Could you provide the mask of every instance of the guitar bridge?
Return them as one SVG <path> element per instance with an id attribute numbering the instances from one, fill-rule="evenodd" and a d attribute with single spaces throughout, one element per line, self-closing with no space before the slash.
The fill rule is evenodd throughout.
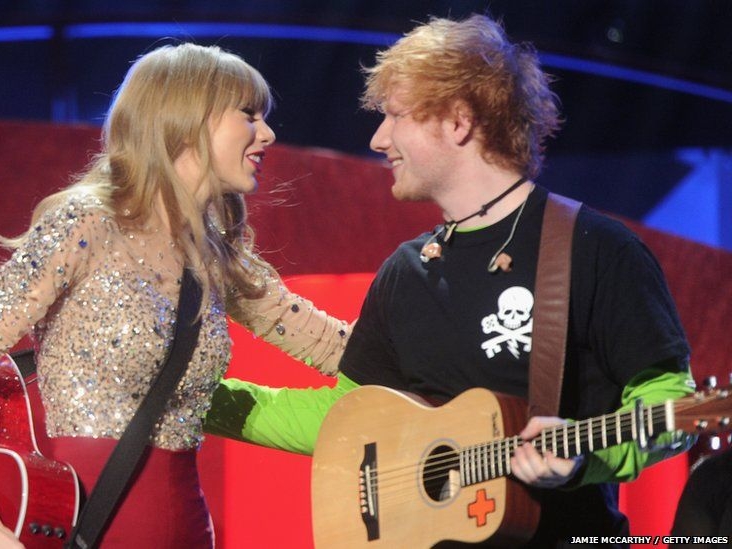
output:
<path id="1" fill-rule="evenodd" d="M 368 541 L 372 541 L 380 537 L 379 527 L 378 506 L 378 473 L 376 455 L 376 443 L 369 443 L 364 446 L 364 457 L 359 470 L 359 493 L 361 517 L 366 529 Z"/>

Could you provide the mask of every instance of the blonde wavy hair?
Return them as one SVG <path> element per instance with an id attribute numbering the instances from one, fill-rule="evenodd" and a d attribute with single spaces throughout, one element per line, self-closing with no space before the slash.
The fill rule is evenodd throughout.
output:
<path id="1" fill-rule="evenodd" d="M 445 116 L 457 101 L 462 101 L 471 109 L 485 159 L 533 178 L 537 176 L 542 166 L 545 140 L 559 129 L 559 100 L 549 88 L 550 77 L 541 71 L 536 53 L 531 45 L 510 43 L 501 24 L 483 15 L 473 15 L 462 21 L 434 18 L 409 32 L 388 49 L 378 53 L 375 66 L 363 69 L 366 75 L 366 87 L 361 99 L 364 107 L 369 110 L 383 110 L 383 103 L 394 85 L 404 84 L 412 114 L 417 120 Z"/>
<path id="2" fill-rule="evenodd" d="M 212 155 L 208 121 L 222 115 L 227 108 L 246 106 L 256 112 L 269 113 L 273 103 L 269 86 L 260 73 L 240 58 L 215 46 L 205 47 L 189 43 L 162 46 L 142 56 L 133 64 L 116 93 L 103 127 L 103 146 L 86 171 L 76 177 L 73 185 L 42 200 L 34 211 L 32 226 L 45 212 L 71 195 L 82 193 L 97 197 L 121 225 L 144 223 L 152 214 L 153 198 L 160 192 L 170 223 L 171 233 L 177 245 L 184 250 L 186 264 L 192 268 L 204 291 L 204 304 L 212 283 L 223 286 L 228 279 L 246 296 L 260 296 L 263 281 L 272 268 L 253 251 L 254 234 L 246 222 L 246 208 L 242 195 L 225 193 L 214 187 L 210 204 L 203 216 L 193 196 L 177 175 L 173 163 L 186 147 L 193 147 L 203 165 L 202 178 L 212 173 Z M 214 275 L 205 267 L 216 263 L 221 265 L 223 278 Z M 22 235 L 15 239 L 4 239 L 4 244 L 15 248 L 24 240 Z"/>

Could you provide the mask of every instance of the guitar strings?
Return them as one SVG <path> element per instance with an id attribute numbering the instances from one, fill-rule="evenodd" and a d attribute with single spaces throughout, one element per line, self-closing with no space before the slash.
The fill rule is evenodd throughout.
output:
<path id="1" fill-rule="evenodd" d="M 618 443 L 616 431 L 620 429 L 621 442 L 635 441 L 635 413 L 631 411 L 624 411 L 609 414 L 588 420 L 584 420 L 568 425 L 568 434 L 580 432 L 579 443 L 588 443 L 591 423 L 601 424 L 604 418 L 605 432 L 610 434 L 600 446 L 604 448 Z M 421 500 L 414 498 L 414 490 L 405 486 L 404 475 L 398 471 L 406 471 L 409 477 L 407 480 L 413 481 L 414 472 L 420 468 L 412 465 L 408 465 L 384 471 L 385 478 L 389 472 L 396 473 L 386 480 L 399 481 L 405 489 L 399 490 L 389 490 L 392 486 L 387 482 L 379 482 L 377 469 L 375 474 L 370 476 L 369 482 L 372 487 L 376 487 L 377 499 L 387 505 L 398 505 L 407 506 Z M 716 396 L 697 393 L 674 402 L 674 418 L 677 430 L 682 423 L 687 426 L 680 430 L 695 431 L 700 405 L 718 397 L 725 398 L 730 394 L 725 390 Z M 424 484 L 440 479 L 444 485 L 447 481 L 444 471 L 459 469 L 459 460 L 456 456 L 459 451 L 453 451 L 434 455 L 430 464 L 435 465 L 435 457 L 442 458 L 439 463 L 446 465 L 441 475 L 438 470 L 425 478 Z M 654 418 L 659 411 L 663 414 L 657 419 L 665 420 L 665 403 L 644 407 L 641 418 L 646 426 L 656 427 Z M 516 443 L 522 442 L 519 437 L 465 447 L 462 451 L 489 446 L 509 445 L 509 457 L 512 456 Z M 485 482 L 507 476 L 503 474 L 473 482 L 468 482 L 466 486 Z M 544 430 L 545 433 L 563 431 L 564 427 L 555 427 Z M 697 413 L 692 416 L 682 413 L 689 408 L 695 409 Z M 624 435 L 631 435 L 630 440 L 624 440 Z M 538 440 L 535 439 L 532 442 L 536 448 Z M 461 477 L 460 489 L 464 487 Z M 577 426 L 580 423 L 587 427 L 582 431 L 583 425 Z M 503 458 L 504 450 L 498 456 Z M 452 499 L 453 494 L 444 499 Z M 614 436 L 616 442 L 610 442 Z M 515 445 L 510 445 L 511 439 Z M 705 413 L 712 413 L 709 409 Z"/>
<path id="2" fill-rule="evenodd" d="M 510 474 L 510 460 L 516 447 L 525 442 L 518 436 L 469 446 L 458 450 L 454 450 L 433 454 L 425 464 L 406 464 L 381 471 L 377 467 L 372 470 L 367 480 L 371 486 L 375 486 L 379 499 L 399 494 L 392 489 L 395 485 L 404 486 L 404 480 L 412 480 L 415 473 L 424 468 L 429 472 L 422 477 L 421 484 L 428 484 L 440 480 L 448 481 L 447 474 L 452 470 L 460 470 L 460 455 L 474 450 L 483 467 L 475 466 L 473 476 L 483 478 L 472 484 L 504 477 Z M 634 413 L 626 411 L 613 413 L 590 420 L 583 420 L 563 426 L 544 429 L 545 439 L 558 442 L 567 436 L 574 436 L 573 441 L 567 442 L 566 447 L 576 448 L 577 443 L 582 447 L 588 448 L 591 433 L 596 440 L 596 433 L 590 432 L 591 424 L 600 425 L 604 417 L 607 445 L 599 444 L 601 448 L 624 442 L 623 435 L 634 434 Z M 665 409 L 665 403 L 644 408 L 643 419 L 644 424 L 654 417 L 654 413 Z M 541 436 L 529 442 L 540 450 Z M 411 494 L 413 490 L 404 487 L 404 494 Z M 557 444 L 556 450 L 562 450 L 564 445 Z M 617 429 L 620 429 L 620 441 L 617 440 Z M 502 472 L 494 475 L 489 469 Z M 463 475 L 461 474 L 460 487 L 463 487 Z M 570 457 L 578 454 L 572 451 Z M 614 439 L 614 443 L 609 442 Z"/>

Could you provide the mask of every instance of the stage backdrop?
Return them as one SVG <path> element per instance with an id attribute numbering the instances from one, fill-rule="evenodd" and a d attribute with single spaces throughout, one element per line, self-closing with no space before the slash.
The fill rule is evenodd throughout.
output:
<path id="1" fill-rule="evenodd" d="M 249 199 L 250 215 L 262 253 L 285 275 L 290 286 L 333 314 L 353 320 L 374 271 L 399 242 L 440 223 L 439 213 L 431 205 L 398 203 L 390 197 L 390 171 L 375 160 L 357 158 L 326 151 L 276 145 L 267 152 L 260 192 Z M 309 458 L 209 437 L 202 448 L 200 467 L 217 530 L 219 547 L 288 547 L 310 548 Z M 724 328 L 732 313 L 732 254 L 630 223 L 658 257 L 665 272 L 693 348 L 692 362 L 697 382 L 713 374 L 726 381 L 732 359 L 732 340 Z M 69 183 L 71 174 L 80 171 L 98 148 L 99 128 L 0 121 L 0 183 L 3 192 L 0 234 L 20 233 L 28 223 L 32 206 L 48 193 Z M 663 535 L 668 532 L 671 517 L 686 476 L 687 460 L 685 455 L 646 470 L 638 481 L 622 486 L 622 503 L 630 514 L 633 533 L 640 535 Z M 331 381 L 260 342 L 239 327 L 231 326 L 235 354 L 228 374 L 272 385 L 317 386 Z"/>

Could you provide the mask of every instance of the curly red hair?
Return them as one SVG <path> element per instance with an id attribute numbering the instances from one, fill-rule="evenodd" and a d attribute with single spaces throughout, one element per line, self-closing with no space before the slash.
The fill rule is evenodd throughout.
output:
<path id="1" fill-rule="evenodd" d="M 486 160 L 533 178 L 537 176 L 542 166 L 545 140 L 559 129 L 559 100 L 549 88 L 551 78 L 540 69 L 537 55 L 530 43 L 511 44 L 499 23 L 483 15 L 473 15 L 463 21 L 435 18 L 409 32 L 388 49 L 378 53 L 376 65 L 366 69 L 366 87 L 361 99 L 364 107 L 370 110 L 381 110 L 386 97 L 394 85 L 406 83 L 407 97 L 413 116 L 423 119 L 446 116 L 457 102 L 463 102 L 470 109 Z"/>

